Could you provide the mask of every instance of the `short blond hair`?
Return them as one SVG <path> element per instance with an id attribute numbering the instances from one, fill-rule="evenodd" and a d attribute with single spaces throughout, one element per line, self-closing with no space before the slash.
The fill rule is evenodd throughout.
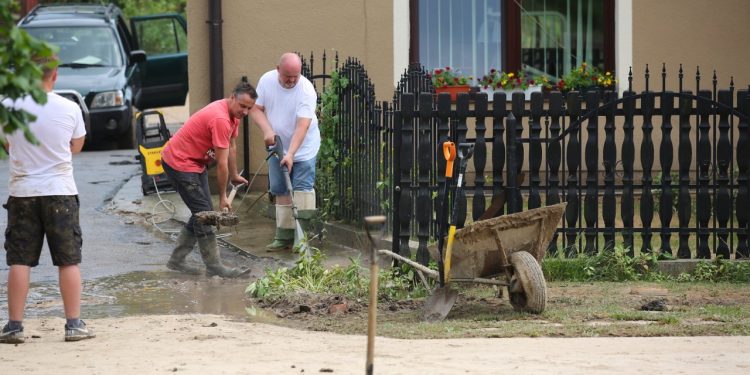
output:
<path id="1" fill-rule="evenodd" d="M 47 80 L 51 78 L 54 72 L 57 68 L 58 62 L 59 61 L 57 56 L 53 54 L 49 56 L 37 56 L 31 59 L 32 61 L 41 67 L 43 74 L 42 80 Z"/>

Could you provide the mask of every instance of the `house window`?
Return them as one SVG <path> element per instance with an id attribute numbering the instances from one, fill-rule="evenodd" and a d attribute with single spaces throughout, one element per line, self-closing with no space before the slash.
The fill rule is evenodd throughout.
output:
<path id="1" fill-rule="evenodd" d="M 497 0 L 418 0 L 419 62 L 429 70 L 449 66 L 465 75 L 481 76 L 491 68 L 500 68 L 502 64 L 502 41 L 501 2 Z"/>
<path id="2" fill-rule="evenodd" d="M 614 71 L 614 0 L 410 0 L 410 20 L 411 24 L 410 60 L 419 62 L 428 69 L 447 66 L 458 69 L 464 74 L 480 77 L 492 68 L 508 71 L 525 70 L 531 74 L 546 74 L 552 77 L 559 77 L 584 61 L 601 69 Z"/>
<path id="3" fill-rule="evenodd" d="M 603 70 L 606 69 L 604 2 L 591 0 L 524 0 L 520 2 L 521 32 L 521 67 L 532 74 L 544 74 L 557 78 L 584 62 Z"/>

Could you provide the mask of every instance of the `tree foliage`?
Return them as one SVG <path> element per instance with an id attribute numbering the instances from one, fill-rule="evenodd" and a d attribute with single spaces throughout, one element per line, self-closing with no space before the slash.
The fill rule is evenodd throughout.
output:
<path id="1" fill-rule="evenodd" d="M 19 7 L 15 0 L 0 0 L 0 33 L 0 87 L 0 98 L 17 99 L 30 95 L 36 102 L 41 104 L 46 103 L 47 97 L 45 92 L 40 83 L 43 74 L 41 66 L 33 61 L 36 57 L 51 57 L 55 52 L 55 47 L 35 39 L 16 26 Z M 0 125 L 3 129 L 0 133 L 0 140 L 5 145 L 5 134 L 10 134 L 20 129 L 30 141 L 36 142 L 28 127 L 28 123 L 34 120 L 34 116 L 25 111 L 9 109 L 4 106 L 0 106 Z M 0 157 L 7 157 L 4 149 L 0 147 Z"/>

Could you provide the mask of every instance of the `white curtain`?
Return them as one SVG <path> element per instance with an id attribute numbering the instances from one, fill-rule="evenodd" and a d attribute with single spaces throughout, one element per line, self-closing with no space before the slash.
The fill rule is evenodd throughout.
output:
<path id="1" fill-rule="evenodd" d="M 464 74 L 480 78 L 492 68 L 502 70 L 502 47 L 501 0 L 419 0 L 419 61 L 428 69 L 443 68 L 447 66 Z"/>

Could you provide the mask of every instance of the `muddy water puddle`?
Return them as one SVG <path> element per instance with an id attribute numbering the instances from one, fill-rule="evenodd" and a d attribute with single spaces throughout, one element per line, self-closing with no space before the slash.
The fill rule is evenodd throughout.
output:
<path id="1" fill-rule="evenodd" d="M 215 277 L 209 278 L 202 276 L 188 276 L 172 272 L 147 272 L 139 271 L 84 282 L 82 298 L 82 317 L 89 318 L 118 317 L 137 315 L 176 314 L 217 314 L 231 316 L 241 320 L 266 323 L 276 323 L 278 319 L 273 312 L 254 307 L 244 293 L 245 289 L 251 280 L 232 280 Z M 26 317 L 63 316 L 63 307 L 57 283 L 35 283 L 31 285 L 27 301 Z M 7 309 L 7 286 L 0 283 L 0 310 Z"/>

